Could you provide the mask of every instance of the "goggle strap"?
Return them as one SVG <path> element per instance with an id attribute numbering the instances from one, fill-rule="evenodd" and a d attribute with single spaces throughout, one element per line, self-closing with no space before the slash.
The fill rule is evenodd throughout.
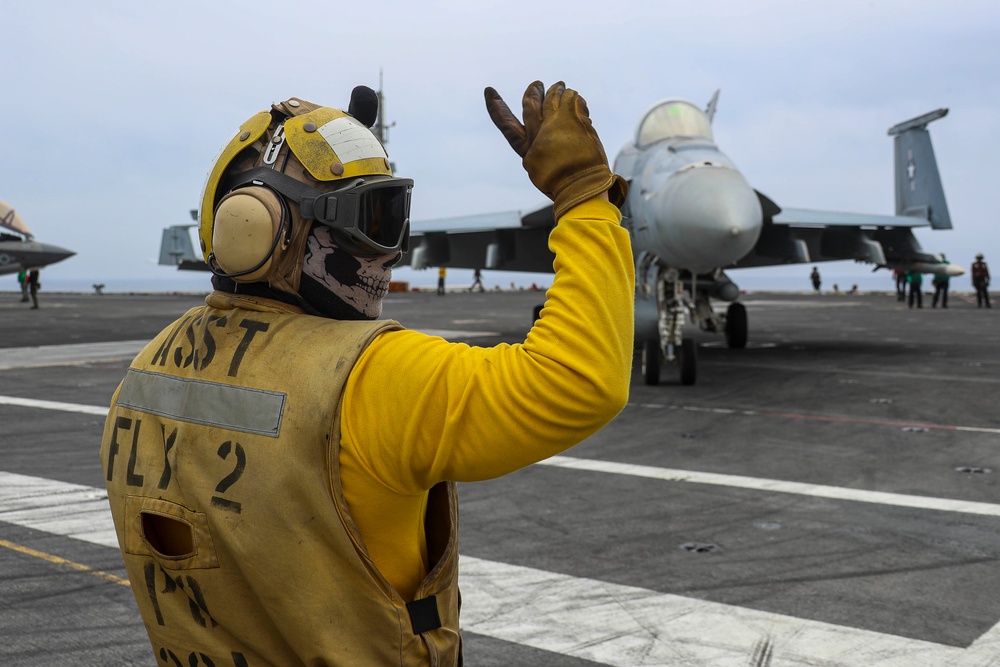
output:
<path id="1" fill-rule="evenodd" d="M 221 184 L 220 191 L 228 192 L 235 188 L 257 182 L 264 184 L 286 197 L 300 204 L 302 218 L 314 219 L 314 203 L 321 192 L 284 173 L 275 171 L 266 167 L 258 167 L 235 175 Z"/>

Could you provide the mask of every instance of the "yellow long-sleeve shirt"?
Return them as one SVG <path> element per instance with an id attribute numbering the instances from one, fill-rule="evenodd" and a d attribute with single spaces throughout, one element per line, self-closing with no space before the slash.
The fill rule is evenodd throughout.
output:
<path id="1" fill-rule="evenodd" d="M 612 204 L 596 198 L 568 210 L 550 235 L 549 244 L 555 255 L 555 279 L 547 294 L 543 314 L 521 344 L 479 348 L 408 330 L 387 332 L 377 337 L 359 359 L 348 380 L 343 401 L 340 465 L 345 497 L 372 558 L 388 581 L 408 600 L 428 571 L 424 519 L 428 490 L 439 481 L 476 481 L 498 477 L 556 454 L 587 438 L 611 420 L 627 402 L 633 346 L 634 269 L 628 233 L 620 226 L 621 214 Z"/>

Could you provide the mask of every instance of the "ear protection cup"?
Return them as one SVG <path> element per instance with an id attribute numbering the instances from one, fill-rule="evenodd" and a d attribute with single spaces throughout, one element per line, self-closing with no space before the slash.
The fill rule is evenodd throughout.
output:
<path id="1" fill-rule="evenodd" d="M 281 253 L 288 244 L 287 234 L 289 222 L 285 204 L 281 197 L 271 189 L 261 186 L 251 186 L 232 191 L 221 200 L 215 210 L 212 237 L 212 254 L 219 269 L 218 274 L 228 276 L 239 282 L 253 282 L 261 280 L 280 259 Z"/>

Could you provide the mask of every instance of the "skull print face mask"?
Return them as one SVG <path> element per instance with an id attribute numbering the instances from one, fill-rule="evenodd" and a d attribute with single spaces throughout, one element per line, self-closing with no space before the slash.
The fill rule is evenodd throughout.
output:
<path id="1" fill-rule="evenodd" d="M 382 301 L 387 292 L 391 276 L 391 268 L 401 259 L 401 253 L 397 252 L 372 258 L 359 258 L 353 256 L 338 246 L 332 239 L 326 226 L 317 224 L 313 226 L 309 236 L 303 266 L 302 279 L 299 292 L 306 301 L 325 316 L 337 319 L 351 320 L 376 319 L 381 315 Z"/>

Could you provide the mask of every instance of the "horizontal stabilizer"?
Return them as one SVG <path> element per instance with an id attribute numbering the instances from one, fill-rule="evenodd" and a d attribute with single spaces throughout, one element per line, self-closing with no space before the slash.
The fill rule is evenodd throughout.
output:
<path id="1" fill-rule="evenodd" d="M 948 108 L 941 108 L 936 110 L 909 120 L 898 124 L 890 128 L 887 133 L 891 136 L 895 136 L 912 129 L 925 129 L 926 125 L 933 121 L 944 117 L 948 112 Z"/>

